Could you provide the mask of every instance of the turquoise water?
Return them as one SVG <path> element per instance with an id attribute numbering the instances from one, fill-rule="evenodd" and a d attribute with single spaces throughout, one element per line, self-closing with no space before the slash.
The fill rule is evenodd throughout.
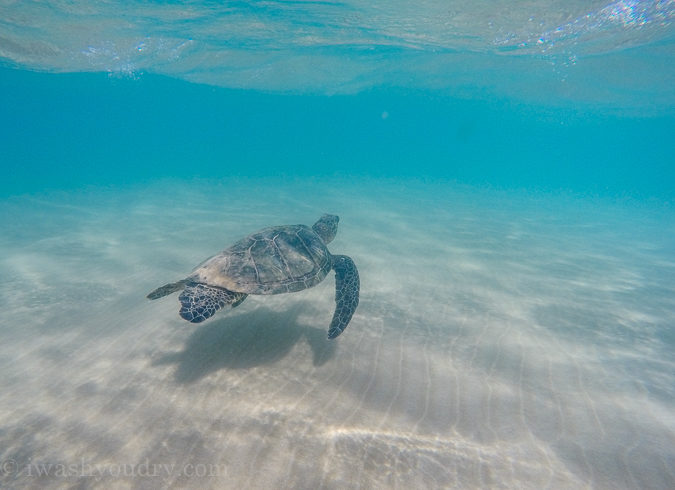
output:
<path id="1" fill-rule="evenodd" d="M 675 1 L 548 1 L 542 2 L 196 2 L 0 2 L 0 228 L 0 298 L 5 309 L 0 324 L 0 487 L 17 488 L 669 488 L 675 487 L 675 330 Z M 313 289 L 288 295 L 252 296 L 236 309 L 194 326 L 179 318 L 176 295 L 150 302 L 144 297 L 154 288 L 187 276 L 195 265 L 246 235 L 266 226 L 314 222 L 325 212 L 339 214 L 340 227 L 330 252 L 352 256 L 361 276 L 361 302 L 347 330 L 336 340 L 325 339 L 334 306 L 333 274 Z"/>
<path id="2" fill-rule="evenodd" d="M 495 98 L 463 100 L 424 91 L 380 88 L 353 95 L 285 95 L 198 85 L 146 74 L 137 80 L 112 78 L 104 74 L 41 74 L 4 68 L 1 75 L 3 118 L 2 146 L 8 162 L 16 162 L 0 185 L 5 196 L 87 185 L 127 184 L 167 177 L 183 179 L 198 177 L 217 179 L 246 176 L 350 176 L 447 179 L 470 184 L 599 194 L 613 197 L 628 196 L 672 202 L 675 174 L 672 166 L 674 121 L 672 113 L 648 117 L 624 117 L 581 107 L 576 110 L 527 105 L 519 101 Z"/>

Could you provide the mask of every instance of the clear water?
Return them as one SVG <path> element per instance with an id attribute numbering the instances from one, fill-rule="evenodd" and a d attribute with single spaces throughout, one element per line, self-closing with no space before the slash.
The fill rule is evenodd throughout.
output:
<path id="1" fill-rule="evenodd" d="M 18 488 L 674 488 L 675 484 L 675 211 L 675 1 L 562 1 L 532 2 L 79 2 L 0 1 L 0 299 L 4 308 L 0 321 L 0 487 Z M 150 302 L 144 296 L 157 286 L 185 277 L 197 263 L 245 235 L 268 225 L 314 222 L 324 211 L 341 215 L 340 230 L 330 250 L 353 257 L 361 274 L 361 303 L 348 329 L 335 341 L 325 339 L 334 299 L 333 277 L 302 293 L 251 298 L 235 310 L 196 326 L 179 319 L 176 295 Z"/>

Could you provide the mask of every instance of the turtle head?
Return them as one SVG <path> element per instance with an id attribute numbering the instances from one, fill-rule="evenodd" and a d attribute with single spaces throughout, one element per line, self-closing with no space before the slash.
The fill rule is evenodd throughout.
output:
<path id="1" fill-rule="evenodd" d="M 325 214 L 311 227 L 323 241 L 326 244 L 330 243 L 334 238 L 337 232 L 339 217 L 335 215 Z"/>

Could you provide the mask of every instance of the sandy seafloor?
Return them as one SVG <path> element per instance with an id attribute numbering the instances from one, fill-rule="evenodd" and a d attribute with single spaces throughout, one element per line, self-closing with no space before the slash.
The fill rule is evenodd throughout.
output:
<path id="1" fill-rule="evenodd" d="M 449 182 L 301 180 L 281 182 L 260 179 L 213 182 L 167 181 L 125 188 L 78 190 L 12 197 L 0 203 L 2 338 L 0 345 L 0 485 L 4 488 L 571 488 L 675 488 L 675 230 L 672 209 L 652 204 L 464 187 Z M 353 257 L 361 273 L 361 303 L 350 325 L 336 341 L 325 340 L 335 295 L 332 275 L 314 289 L 289 295 L 251 297 L 236 309 L 196 326 L 179 319 L 176 294 L 151 303 L 144 296 L 153 288 L 185 276 L 199 262 L 242 236 L 270 224 L 313 223 L 324 211 L 341 215 L 340 231 L 330 250 Z"/>

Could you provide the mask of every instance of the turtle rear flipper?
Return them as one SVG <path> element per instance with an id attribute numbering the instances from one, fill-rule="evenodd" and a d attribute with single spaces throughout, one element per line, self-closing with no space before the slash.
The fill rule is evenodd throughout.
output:
<path id="1" fill-rule="evenodd" d="M 181 303 L 181 307 L 179 313 L 182 318 L 193 323 L 199 323 L 211 317 L 216 311 L 229 305 L 233 307 L 240 305 L 248 294 L 233 292 L 223 288 L 214 287 L 199 283 L 188 283 L 178 298 Z"/>
<path id="2" fill-rule="evenodd" d="M 149 293 L 146 297 L 152 300 L 160 298 L 172 293 L 180 290 L 184 288 L 186 283 L 185 279 L 177 282 L 167 284 L 156 289 Z"/>
<path id="3" fill-rule="evenodd" d="M 347 256 L 341 255 L 333 255 L 333 268 L 335 272 L 336 288 L 335 300 L 336 302 L 336 308 L 328 332 L 328 338 L 332 339 L 337 337 L 344 331 L 359 303 L 359 297 L 360 283 L 358 271 L 352 259 Z"/>

